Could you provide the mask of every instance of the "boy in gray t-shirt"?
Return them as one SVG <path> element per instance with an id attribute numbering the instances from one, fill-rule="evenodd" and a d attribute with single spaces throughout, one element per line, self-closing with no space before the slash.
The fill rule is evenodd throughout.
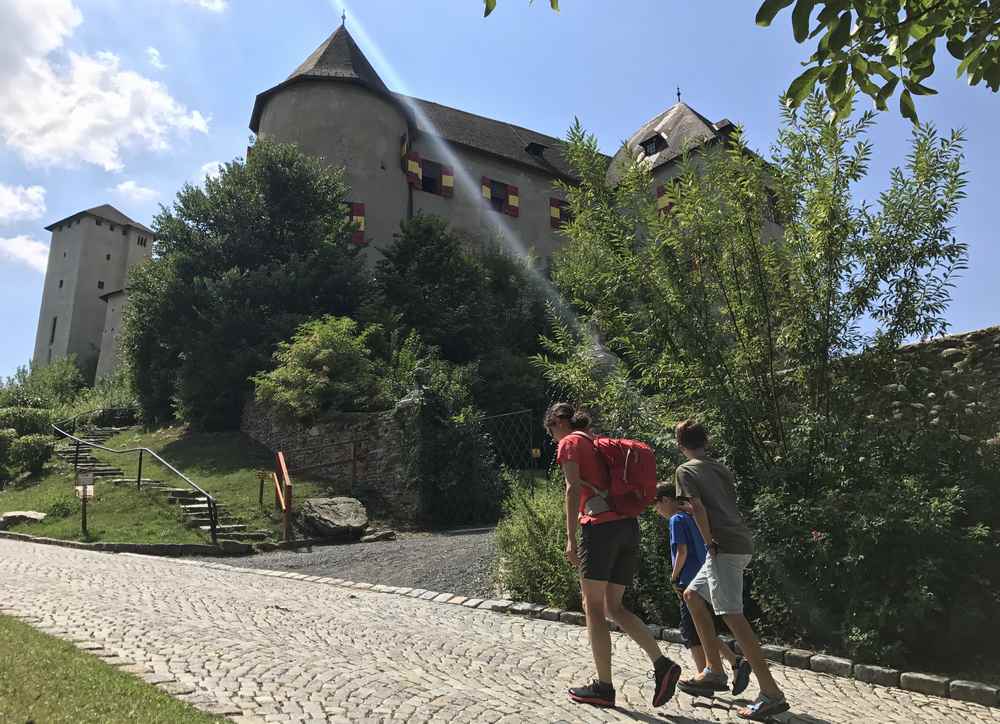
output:
<path id="1" fill-rule="evenodd" d="M 732 471 L 721 464 L 708 458 L 705 451 L 708 439 L 705 429 L 696 421 L 688 420 L 677 425 L 675 432 L 678 445 L 687 460 L 676 471 L 677 494 L 690 498 L 695 520 L 707 546 L 708 556 L 703 566 L 682 594 L 692 616 L 708 662 L 704 670 L 692 678 L 679 682 L 678 688 L 692 695 L 710 695 L 729 688 L 718 649 L 720 645 L 712 615 L 705 603 L 711 603 L 716 613 L 724 619 L 751 665 L 760 687 L 760 694 L 754 703 L 736 711 L 740 718 L 761 721 L 788 710 L 789 706 L 774 679 L 752 628 L 743 613 L 743 573 L 753 554 L 752 534 L 739 512 Z"/>

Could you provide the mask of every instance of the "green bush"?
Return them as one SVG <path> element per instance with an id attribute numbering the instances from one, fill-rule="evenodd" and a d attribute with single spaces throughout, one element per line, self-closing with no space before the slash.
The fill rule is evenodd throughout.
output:
<path id="1" fill-rule="evenodd" d="M 498 553 L 496 577 L 505 593 L 515 599 L 572 610 L 582 610 L 578 575 L 565 558 L 566 537 L 565 533 L 564 494 L 561 478 L 538 485 L 532 490 L 523 482 L 508 474 L 510 493 L 504 507 L 504 516 L 496 528 L 495 539 Z"/>
<path id="2" fill-rule="evenodd" d="M 286 418 L 310 423 L 327 411 L 355 411 L 385 408 L 389 403 L 383 398 L 368 344 L 371 328 L 360 331 L 356 322 L 346 317 L 327 316 L 301 325 L 290 342 L 281 342 L 274 356 L 275 370 L 253 376 L 258 401 L 271 407 Z"/>
<path id="3" fill-rule="evenodd" d="M 50 432 L 51 414 L 50 410 L 39 408 L 11 407 L 0 409 L 0 429 L 6 429 L 11 428 L 15 429 L 18 435 L 41 434 Z"/>
<path id="4" fill-rule="evenodd" d="M 12 446 L 14 441 L 17 437 L 17 431 L 14 429 L 0 429 L 0 466 L 6 464 L 9 459 Z"/>
<path id="5" fill-rule="evenodd" d="M 19 367 L 13 376 L 0 385 L 0 408 L 9 407 L 51 407 L 66 404 L 73 400 L 84 386 L 84 377 L 79 368 L 74 354 L 55 360 L 43 367 L 27 366 Z"/>
<path id="6" fill-rule="evenodd" d="M 41 472 L 45 463 L 51 458 L 54 448 L 54 440 L 50 435 L 40 434 L 31 434 L 17 438 L 12 445 L 10 456 L 11 463 L 14 468 L 36 474 Z"/>
<path id="7" fill-rule="evenodd" d="M 48 518 L 66 518 L 75 514 L 80 508 L 80 502 L 75 498 L 68 496 L 52 503 L 46 514 Z"/>

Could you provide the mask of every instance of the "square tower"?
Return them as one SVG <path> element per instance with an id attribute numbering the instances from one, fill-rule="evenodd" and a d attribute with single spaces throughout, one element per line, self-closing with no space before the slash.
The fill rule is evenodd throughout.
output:
<path id="1" fill-rule="evenodd" d="M 73 354 L 88 380 L 92 382 L 100 354 L 108 304 L 103 297 L 109 293 L 124 289 L 129 269 L 151 257 L 153 232 L 109 205 L 102 205 L 70 216 L 46 227 L 52 234 L 32 364 L 36 367 L 43 367 L 54 360 Z"/>

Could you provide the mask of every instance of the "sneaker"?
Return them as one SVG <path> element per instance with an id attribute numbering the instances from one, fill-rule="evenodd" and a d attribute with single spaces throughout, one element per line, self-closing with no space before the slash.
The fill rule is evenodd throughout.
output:
<path id="1" fill-rule="evenodd" d="M 752 668 L 749 662 L 743 657 L 738 657 L 733 668 L 733 682 L 731 691 L 733 695 L 738 695 L 745 691 L 749 684 Z"/>
<path id="2" fill-rule="evenodd" d="M 681 671 L 680 666 L 665 656 L 661 656 L 654 664 L 654 673 L 655 688 L 652 703 L 652 707 L 659 707 L 663 705 L 673 697 Z"/>
<path id="3" fill-rule="evenodd" d="M 678 683 L 678 687 L 686 693 L 696 696 L 701 696 L 729 690 L 728 678 L 722 673 L 716 673 L 711 668 L 706 667 L 698 677 L 693 677 Z"/>
<path id="4" fill-rule="evenodd" d="M 583 703 L 601 707 L 615 707 L 615 690 L 612 685 L 601 682 L 595 679 L 588 686 L 569 688 L 568 695 L 571 700 L 578 703 Z"/>
<path id="5" fill-rule="evenodd" d="M 742 719 L 754 721 L 765 722 L 770 720 L 774 716 L 788 711 L 790 707 L 783 695 L 773 698 L 761 693 L 753 704 L 745 708 L 737 710 L 737 715 Z"/>

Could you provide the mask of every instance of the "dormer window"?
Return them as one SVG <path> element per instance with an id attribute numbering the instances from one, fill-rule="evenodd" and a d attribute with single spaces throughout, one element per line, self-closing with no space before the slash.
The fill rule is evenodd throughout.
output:
<path id="1" fill-rule="evenodd" d="M 640 144 L 646 157 L 652 156 L 665 148 L 667 144 L 663 136 L 658 133 Z"/>
<path id="2" fill-rule="evenodd" d="M 542 144 L 536 142 L 532 142 L 527 145 L 525 149 L 528 154 L 538 157 L 542 157 L 543 153 L 548 147 Z"/>

